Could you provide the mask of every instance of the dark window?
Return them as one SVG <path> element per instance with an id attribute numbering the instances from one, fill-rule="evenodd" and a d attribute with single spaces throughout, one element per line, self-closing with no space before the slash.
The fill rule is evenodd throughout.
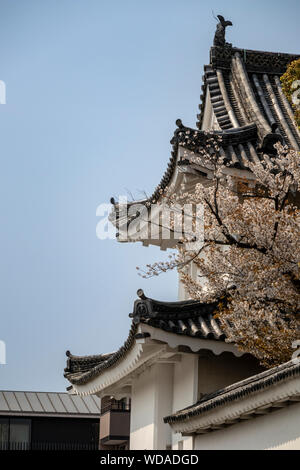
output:
<path id="1" fill-rule="evenodd" d="M 30 440 L 30 420 L 26 419 L 10 419 L 10 442 L 16 443 L 20 443 L 29 444 Z"/>
<path id="2" fill-rule="evenodd" d="M 20 449 L 20 450 L 29 448 L 30 444 L 31 421 L 29 419 L 17 418 L 0 418 L 0 449 L 4 450 L 7 449 Z"/>
<path id="3" fill-rule="evenodd" d="M 0 443 L 1 445 L 5 445 L 9 440 L 9 419 L 7 418 L 0 418 Z"/>

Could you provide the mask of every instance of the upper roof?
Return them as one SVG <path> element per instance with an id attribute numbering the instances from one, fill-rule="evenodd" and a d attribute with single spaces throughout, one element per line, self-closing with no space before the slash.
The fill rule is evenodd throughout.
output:
<path id="1" fill-rule="evenodd" d="M 294 119 L 292 109 L 281 88 L 280 76 L 285 72 L 288 65 L 293 61 L 300 58 L 300 54 L 291 54 L 250 50 L 237 48 L 225 42 L 222 46 L 213 46 L 210 51 L 210 63 L 204 66 L 204 70 L 200 109 L 196 125 L 198 131 L 210 131 L 212 122 L 207 123 L 208 110 L 212 110 L 214 119 L 213 134 L 221 135 L 222 139 L 221 148 L 234 166 L 244 169 L 247 161 L 256 161 L 261 158 L 264 153 L 274 152 L 273 146 L 278 140 L 296 150 L 300 150 L 300 132 Z M 184 127 L 180 120 L 176 120 L 177 128 L 171 141 L 172 147 L 171 155 L 167 168 L 160 182 L 147 201 L 153 203 L 157 201 L 165 188 L 169 185 L 178 162 L 177 158 L 179 146 L 195 147 L 195 141 L 200 146 L 203 134 L 194 129 Z M 190 142 L 183 143 L 179 137 L 180 131 L 188 132 Z M 112 197 L 111 201 L 118 214 L 118 205 Z"/>
<path id="2" fill-rule="evenodd" d="M 14 391 L 0 391 L 0 416 L 32 416 L 73 417 L 98 418 L 100 413 L 100 402 L 99 398 L 91 396 L 82 397 L 75 395 L 71 395 L 67 393 Z"/>
<path id="3" fill-rule="evenodd" d="M 271 132 L 272 125 L 277 124 L 279 132 L 287 144 L 294 148 L 299 149 L 300 141 L 300 134 L 292 115 L 291 108 L 281 89 L 280 77 L 286 70 L 288 64 L 300 57 L 296 55 L 247 50 L 232 48 L 229 44 L 222 47 L 212 47 L 210 53 L 210 64 L 204 67 L 202 104 L 200 106 L 200 113 L 198 117 L 197 127 L 202 130 L 205 107 L 205 100 L 208 93 L 219 128 L 225 130 L 241 127 L 254 122 L 258 128 L 258 136 L 261 141 L 266 134 Z"/>

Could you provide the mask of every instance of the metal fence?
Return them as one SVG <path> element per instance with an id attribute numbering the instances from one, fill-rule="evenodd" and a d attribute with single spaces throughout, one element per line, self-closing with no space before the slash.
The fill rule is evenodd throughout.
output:
<path id="1" fill-rule="evenodd" d="M 0 442 L 0 451 L 11 450 L 21 451 L 22 450 L 39 450 L 43 451 L 52 450 L 88 450 L 86 451 L 93 450 L 98 450 L 98 443 L 89 443 L 67 442 L 34 442 L 30 443 L 26 442 Z"/>

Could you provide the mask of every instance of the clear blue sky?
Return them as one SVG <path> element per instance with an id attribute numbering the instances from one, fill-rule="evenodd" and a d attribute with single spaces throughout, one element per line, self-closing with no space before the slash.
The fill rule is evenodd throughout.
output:
<path id="1" fill-rule="evenodd" d="M 163 258 L 158 249 L 98 240 L 95 235 L 97 206 L 114 195 L 126 194 L 126 188 L 139 198 L 141 189 L 151 193 L 165 170 L 170 154 L 170 139 L 175 128 L 175 120 L 180 117 L 185 124 L 194 127 L 201 90 L 203 66 L 208 60 L 216 24 L 211 10 L 232 20 L 234 27 L 228 29 L 228 40 L 238 47 L 296 53 L 300 53 L 299 36 L 300 4 L 298 0 L 224 1 L 174 0 L 1 0 L 0 5 L 0 77 L 7 85 L 7 105 L 0 105 L 1 206 L 0 337 L 7 344 L 7 366 L 0 365 L 0 389 L 64 390 L 67 383 L 63 377 L 66 348 L 77 354 L 92 354 L 111 351 L 119 347 L 126 338 L 130 324 L 129 315 L 139 286 L 150 296 L 164 300 L 175 300 L 177 296 L 177 280 L 175 272 L 147 282 L 138 277 L 134 267 Z"/>

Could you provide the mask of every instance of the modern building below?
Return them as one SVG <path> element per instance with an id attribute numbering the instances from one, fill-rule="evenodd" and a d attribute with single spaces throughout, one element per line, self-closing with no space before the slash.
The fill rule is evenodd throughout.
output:
<path id="1" fill-rule="evenodd" d="M 108 396 L 104 396 L 101 401 L 100 432 L 99 449 L 104 450 L 129 450 L 130 423 L 130 399 L 116 400 Z"/>
<path id="2" fill-rule="evenodd" d="M 95 396 L 80 397 L 66 393 L 42 392 L 0 391 L 0 450 L 88 450 L 99 449 L 99 432 L 100 400 Z"/>

